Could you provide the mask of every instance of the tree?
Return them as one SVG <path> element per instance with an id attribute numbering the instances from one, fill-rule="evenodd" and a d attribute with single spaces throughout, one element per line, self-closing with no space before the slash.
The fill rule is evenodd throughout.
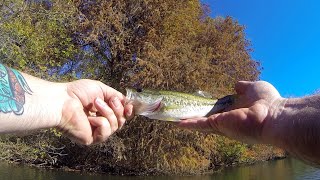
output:
<path id="1" fill-rule="evenodd" d="M 100 80 L 122 91 L 127 86 L 194 92 L 196 90 L 208 91 L 216 97 L 220 97 L 233 93 L 233 85 L 239 80 L 256 80 L 259 75 L 260 65 L 250 57 L 250 42 L 245 38 L 244 27 L 230 17 L 223 18 L 219 17 L 214 19 L 208 16 L 208 7 L 202 4 L 197 0 L 183 0 L 179 1 L 171 0 L 162 1 L 154 0 L 45 0 L 38 1 L 4 0 L 0 6 L 0 57 L 3 62 L 19 69 L 44 78 L 54 75 L 51 79 L 58 80 L 70 80 L 74 78 L 88 78 Z M 89 148 L 75 145 L 64 139 L 62 141 L 65 147 L 64 153 L 69 155 L 58 158 L 56 164 L 78 167 L 81 163 L 84 168 L 102 170 L 126 173 L 167 173 L 198 172 L 206 170 L 216 163 L 230 162 L 229 157 L 233 157 L 232 161 L 238 161 L 246 147 L 240 143 L 224 139 L 219 141 L 220 137 L 181 130 L 165 122 L 152 121 L 139 117 L 132 121 L 128 122 L 127 126 L 102 145 Z M 52 144 L 61 144 L 61 139 L 52 138 Z M 229 151 L 227 156 L 222 158 L 220 151 Z M 216 159 L 226 159 L 221 162 Z"/>
<path id="2" fill-rule="evenodd" d="M 71 37 L 74 21 L 73 17 L 76 10 L 73 5 L 72 1 L 54 1 L 52 4 L 47 1 L 24 1 L 20 0 L 10 1 L 4 0 L 1 5 L 2 20 L 0 28 L 0 32 L 2 39 L 0 42 L 0 55 L 2 63 L 8 64 L 10 66 L 29 73 L 45 78 L 54 71 L 58 71 L 59 68 L 70 59 L 79 51 L 75 46 Z"/>

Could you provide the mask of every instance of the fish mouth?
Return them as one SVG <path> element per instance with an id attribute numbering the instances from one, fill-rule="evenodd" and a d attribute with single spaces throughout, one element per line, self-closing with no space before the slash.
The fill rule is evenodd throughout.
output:
<path id="1" fill-rule="evenodd" d="M 235 95 L 228 95 L 224 97 L 219 99 L 218 100 L 216 104 L 219 105 L 225 106 L 229 106 L 233 104 L 235 100 Z"/>
<path id="2" fill-rule="evenodd" d="M 236 98 L 236 95 L 228 95 L 224 97 L 219 99 L 218 100 L 207 115 L 206 116 L 206 117 L 210 116 L 214 114 L 223 112 L 232 105 L 233 105 Z"/>

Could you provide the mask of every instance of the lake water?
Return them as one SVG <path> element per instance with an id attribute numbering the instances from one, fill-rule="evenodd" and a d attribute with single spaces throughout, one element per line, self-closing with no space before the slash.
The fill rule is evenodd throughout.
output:
<path id="1" fill-rule="evenodd" d="M 181 177 L 177 176 L 163 177 L 159 176 L 153 177 L 130 177 L 120 176 L 94 175 L 83 174 L 74 172 L 66 172 L 54 170 L 41 169 L 33 168 L 25 166 L 19 166 L 2 162 L 0 162 L 0 179 L 3 180 L 103 180 L 128 180 L 126 179 L 135 180 L 161 180 L 170 179 L 179 180 L 181 179 L 192 180 L 253 180 L 259 179 L 260 180 L 294 180 L 292 179 L 301 180 L 309 180 L 320 179 L 320 169 L 315 168 L 308 166 L 301 162 L 297 160 L 290 158 L 280 160 L 267 162 L 257 163 L 253 165 L 237 167 L 226 168 L 212 175 L 198 176 Z"/>

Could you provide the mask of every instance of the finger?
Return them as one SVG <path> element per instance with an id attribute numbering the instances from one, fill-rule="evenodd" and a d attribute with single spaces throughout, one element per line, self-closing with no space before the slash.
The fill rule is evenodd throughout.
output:
<path id="1" fill-rule="evenodd" d="M 245 81 L 240 81 L 236 83 L 235 88 L 236 92 L 241 95 L 241 94 L 245 94 L 245 93 L 247 90 L 249 86 L 253 84 L 253 82 Z"/>
<path id="2" fill-rule="evenodd" d="M 133 119 L 134 115 L 133 109 L 133 105 L 131 104 L 127 104 L 125 107 L 124 112 L 127 120 L 129 120 Z"/>
<path id="3" fill-rule="evenodd" d="M 93 129 L 93 143 L 100 143 L 105 141 L 111 136 L 112 132 L 112 130 L 109 122 L 106 118 L 102 117 L 90 117 L 88 118 L 90 123 L 94 128 Z"/>
<path id="4" fill-rule="evenodd" d="M 238 109 L 213 115 L 208 118 L 208 123 L 210 127 L 213 131 L 217 132 L 229 137 L 239 139 L 251 129 L 247 128 L 251 126 L 247 123 L 249 123 L 248 118 L 249 109 L 247 108 L 241 108 L 243 109 Z"/>
<path id="5" fill-rule="evenodd" d="M 249 110 L 245 108 L 242 109 L 232 110 L 232 111 L 221 113 L 215 114 L 207 118 L 206 117 L 190 119 L 182 121 L 178 124 L 178 126 L 183 128 L 194 129 L 206 132 L 208 131 L 216 134 L 223 135 L 234 138 L 241 138 L 240 135 L 245 134 L 240 132 L 248 131 L 249 130 L 242 127 L 249 127 L 245 125 L 247 123 L 246 118 L 247 120 L 247 114 Z"/>
<path id="6" fill-rule="evenodd" d="M 177 126 L 183 128 L 190 129 L 194 129 L 202 131 L 209 131 L 211 130 L 210 125 L 208 122 L 208 118 L 206 117 L 202 117 L 200 118 L 195 118 L 183 120 L 177 123 Z"/>
<path id="7" fill-rule="evenodd" d="M 67 119 L 64 123 L 59 125 L 58 128 L 62 133 L 66 135 L 69 139 L 76 143 L 85 145 L 89 145 L 93 142 L 92 135 L 92 129 L 87 119 L 87 115 L 83 111 L 79 109 L 78 111 L 74 111 L 73 113 L 69 113 L 65 118 Z M 67 106 L 72 109 L 75 109 L 79 108 L 77 106 L 73 106 L 74 104 Z M 72 111 L 67 111 L 70 112 Z"/>
<path id="8" fill-rule="evenodd" d="M 124 108 L 118 97 L 114 97 L 110 99 L 109 104 L 113 111 L 117 119 L 118 124 L 118 128 L 121 129 L 124 124 L 126 119 L 125 120 L 124 113 Z"/>
<path id="9" fill-rule="evenodd" d="M 103 92 L 105 102 L 109 102 L 112 97 L 118 97 L 122 104 L 125 104 L 126 99 L 124 95 L 120 92 L 114 89 L 113 88 L 106 85 L 101 82 L 100 86 Z"/>
<path id="10" fill-rule="evenodd" d="M 107 119 L 110 124 L 111 130 L 112 128 L 112 133 L 116 131 L 118 128 L 118 123 L 117 118 L 113 110 L 108 106 L 106 102 L 105 102 L 101 99 L 100 98 L 96 98 L 94 102 L 97 109 L 99 113 L 100 114 Z"/>

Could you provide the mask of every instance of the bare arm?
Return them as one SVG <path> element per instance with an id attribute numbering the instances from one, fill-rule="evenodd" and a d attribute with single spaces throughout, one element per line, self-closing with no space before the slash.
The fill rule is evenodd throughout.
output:
<path id="1" fill-rule="evenodd" d="M 62 116 L 61 112 L 64 101 L 67 97 L 66 88 L 64 84 L 57 84 L 41 80 L 16 71 L 16 74 L 10 73 L 14 70 L 1 65 L 1 71 L 2 76 L 1 79 L 1 102 L 0 107 L 1 111 L 0 116 L 0 133 L 7 133 L 32 130 L 37 129 L 55 127 L 59 124 Z M 23 79 L 19 82 L 17 79 Z"/>
<path id="2" fill-rule="evenodd" d="M 276 110 L 272 117 L 265 125 L 265 130 L 271 132 L 266 136 L 269 136 L 269 142 L 285 149 L 293 155 L 311 164 L 319 166 L 320 164 L 320 95 L 313 95 L 315 96 L 302 97 L 304 98 L 285 99 L 281 106 Z"/>
<path id="3" fill-rule="evenodd" d="M 196 129 L 204 131 L 208 131 L 219 134 L 242 141 L 252 143 L 262 143 L 271 144 L 285 149 L 295 156 L 303 160 L 316 165 L 320 164 L 320 97 L 319 95 L 308 97 L 292 99 L 282 98 L 278 92 L 271 84 L 261 81 L 256 82 L 240 82 L 236 85 L 236 89 L 238 96 L 234 106 L 225 112 L 213 115 L 207 118 L 200 118 L 187 120 L 180 123 L 179 126 L 187 128 Z"/>
<path id="4" fill-rule="evenodd" d="M 45 128 L 57 128 L 63 132 L 75 141 L 84 144 L 90 144 L 104 141 L 114 132 L 124 124 L 125 120 L 125 113 L 130 115 L 132 107 L 128 106 L 124 108 L 124 97 L 121 93 L 102 83 L 97 81 L 87 80 L 81 80 L 68 83 L 55 83 L 42 80 L 6 67 L 0 64 L 0 133 L 20 132 Z"/>

